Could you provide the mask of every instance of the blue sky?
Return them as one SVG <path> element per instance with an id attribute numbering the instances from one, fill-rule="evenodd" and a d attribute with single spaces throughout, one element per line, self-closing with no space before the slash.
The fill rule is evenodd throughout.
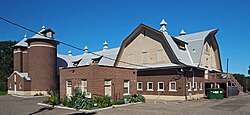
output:
<path id="1" fill-rule="evenodd" d="M 232 73 L 242 73 L 247 75 L 248 66 L 250 65 L 250 50 L 249 46 L 250 40 L 249 36 L 250 18 L 250 1 L 246 0 L 239 1 L 235 0 L 175 0 L 171 1 L 163 0 L 125 0 L 121 1 L 115 0 L 62 0 L 58 1 L 54 0 L 44 0 L 40 1 L 36 0 L 1 0 L 0 9 L 0 16 L 6 18 L 29 28 L 36 31 L 40 30 L 42 25 L 44 25 L 48 28 L 52 28 L 56 33 L 54 37 L 59 40 L 82 48 L 87 45 L 90 51 L 96 51 L 102 49 L 104 40 L 108 42 L 110 48 L 119 47 L 124 39 L 141 23 L 145 24 L 156 29 L 160 29 L 159 24 L 163 18 L 168 23 L 167 28 L 170 34 L 176 37 L 182 28 L 188 33 L 191 33 L 216 28 L 220 29 L 216 36 L 220 47 L 221 59 L 224 72 L 226 69 L 226 58 L 229 58 L 229 71 Z M 22 39 L 25 33 L 30 37 L 34 34 L 4 22 L 0 20 L 0 40 L 14 40 L 18 41 Z M 67 54 L 68 50 L 72 50 L 73 54 L 74 55 L 82 53 L 82 52 L 60 44 L 57 51 L 62 54 Z"/>

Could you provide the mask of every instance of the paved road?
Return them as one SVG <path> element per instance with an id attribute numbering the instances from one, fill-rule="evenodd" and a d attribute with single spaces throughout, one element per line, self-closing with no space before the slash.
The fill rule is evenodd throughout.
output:
<path id="1" fill-rule="evenodd" d="M 221 100 L 208 100 L 204 99 L 195 101 L 160 101 L 148 100 L 148 102 L 140 104 L 127 106 L 126 107 L 114 108 L 106 110 L 96 112 L 92 113 L 89 113 L 89 115 L 93 114 L 108 115 L 134 115 L 132 114 L 141 115 L 150 115 L 154 114 L 165 115 L 250 115 L 250 96 L 239 96 L 235 97 Z M 86 115 L 86 114 L 78 111 L 68 110 L 53 108 L 37 105 L 38 102 L 42 102 L 46 98 L 42 97 L 36 98 L 24 98 L 9 96 L 0 96 L 0 115 L 68 115 Z"/>

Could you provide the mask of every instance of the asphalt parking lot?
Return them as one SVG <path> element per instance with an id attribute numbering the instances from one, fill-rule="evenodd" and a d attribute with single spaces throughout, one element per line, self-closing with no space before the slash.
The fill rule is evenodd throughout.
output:
<path id="1" fill-rule="evenodd" d="M 140 115 L 150 115 L 154 114 L 161 115 L 227 115 L 250 115 L 250 96 L 249 95 L 245 96 L 240 96 L 228 98 L 221 100 L 210 100 L 204 99 L 192 101 L 164 101 L 148 100 L 147 103 L 143 103 L 139 104 L 116 108 L 90 113 L 88 115 L 96 114 L 101 115 L 135 115 L 133 114 Z M 7 95 L 5 96 L 0 96 L 0 115 L 85 115 L 87 114 L 82 112 L 71 110 L 67 110 L 61 109 L 42 106 L 36 103 L 41 102 L 47 97 L 26 98 L 18 97 Z"/>

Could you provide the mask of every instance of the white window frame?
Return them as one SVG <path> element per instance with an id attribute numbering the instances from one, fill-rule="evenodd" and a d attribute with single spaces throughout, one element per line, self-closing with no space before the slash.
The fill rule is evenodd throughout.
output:
<path id="1" fill-rule="evenodd" d="M 199 89 L 202 90 L 203 90 L 203 82 L 199 82 Z"/>
<path id="2" fill-rule="evenodd" d="M 188 82 L 188 91 L 192 91 L 192 86 L 191 82 Z"/>
<path id="3" fill-rule="evenodd" d="M 158 82 L 158 88 L 157 91 L 164 91 L 164 82 Z M 163 85 L 163 89 L 160 89 L 160 85 L 159 84 L 162 83 Z"/>
<path id="4" fill-rule="evenodd" d="M 124 86 L 123 90 L 124 92 L 125 85 L 125 81 L 129 82 L 127 84 L 128 92 L 126 94 L 125 91 L 123 95 L 130 95 L 130 88 L 129 90 L 130 85 L 130 81 L 128 80 L 124 80 Z"/>
<path id="5" fill-rule="evenodd" d="M 19 83 L 19 89 L 22 89 L 22 83 Z"/>
<path id="6" fill-rule="evenodd" d="M 84 92 L 87 93 L 88 89 L 87 91 L 88 83 L 87 79 L 83 79 L 81 82 L 81 90 L 83 94 Z M 87 86 L 84 86 L 84 82 L 86 85 Z"/>
<path id="7" fill-rule="evenodd" d="M 147 91 L 153 91 L 153 82 L 147 82 Z M 152 83 L 152 89 L 149 89 L 149 84 Z"/>
<path id="8" fill-rule="evenodd" d="M 194 82 L 194 91 L 197 91 L 197 82 Z"/>
<path id="9" fill-rule="evenodd" d="M 137 82 L 137 90 L 142 91 L 143 89 L 143 83 L 141 82 Z M 141 89 L 139 88 L 139 84 L 141 84 Z"/>
<path id="10" fill-rule="evenodd" d="M 177 90 L 176 85 L 176 81 L 173 81 L 169 82 L 169 91 L 175 91 L 176 93 Z M 175 85 L 175 89 L 171 89 L 171 84 L 174 83 Z"/>

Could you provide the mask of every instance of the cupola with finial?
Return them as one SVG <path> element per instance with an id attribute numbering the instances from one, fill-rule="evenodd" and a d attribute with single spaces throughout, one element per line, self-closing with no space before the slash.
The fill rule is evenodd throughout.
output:
<path id="1" fill-rule="evenodd" d="M 161 28 L 160 29 L 161 32 L 166 32 L 164 33 L 168 34 L 168 30 L 166 29 L 167 21 L 166 23 L 164 19 L 163 18 L 160 24 Z"/>
<path id="2" fill-rule="evenodd" d="M 72 56 L 72 51 L 70 49 L 68 52 L 68 56 Z"/>
<path id="3" fill-rule="evenodd" d="M 186 35 L 186 32 L 182 29 L 180 33 L 179 33 L 182 37 L 182 35 Z"/>
<path id="4" fill-rule="evenodd" d="M 84 48 L 84 53 L 88 53 L 88 47 L 86 45 Z"/>
<path id="5" fill-rule="evenodd" d="M 108 43 L 105 41 L 103 44 L 103 50 L 108 50 Z"/>

